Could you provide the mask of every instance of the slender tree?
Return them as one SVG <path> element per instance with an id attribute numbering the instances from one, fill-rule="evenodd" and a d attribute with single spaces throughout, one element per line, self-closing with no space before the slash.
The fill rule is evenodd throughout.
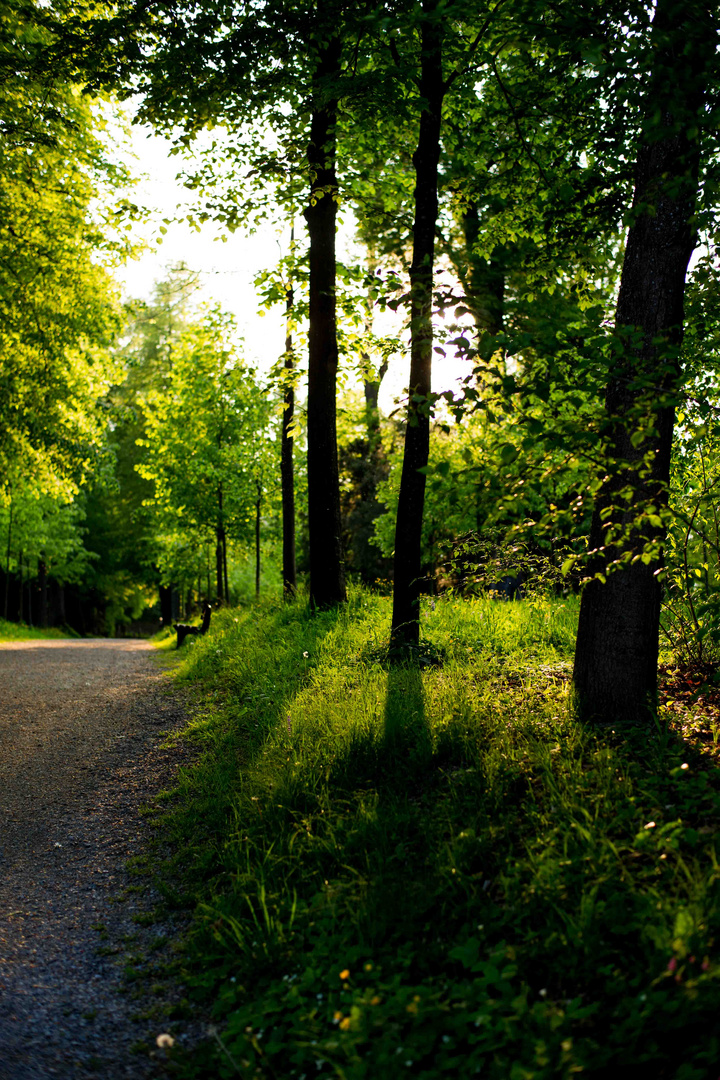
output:
<path id="1" fill-rule="evenodd" d="M 396 529 L 391 644 L 396 647 L 417 644 L 419 639 L 419 601 L 421 582 L 421 539 L 426 476 L 429 451 L 432 354 L 432 302 L 435 232 L 438 207 L 437 187 L 443 98 L 446 90 L 442 65 L 443 30 L 437 4 L 432 0 L 423 0 L 420 30 L 420 94 L 423 103 L 417 148 L 413 160 L 416 175 L 412 265 L 410 269 L 411 295 L 411 355 L 407 423 Z"/>
<path id="2" fill-rule="evenodd" d="M 283 394 L 283 410 L 281 430 L 281 478 L 283 545 L 283 589 L 286 597 L 294 597 L 296 590 L 295 513 L 295 496 L 293 455 L 294 437 L 293 433 L 295 394 L 293 378 L 294 368 L 292 317 L 294 305 L 294 290 L 292 284 L 286 286 L 286 325 L 285 352 L 283 360 L 284 375 Z"/>
<path id="3" fill-rule="evenodd" d="M 337 108 L 337 81 L 341 71 L 341 40 L 327 23 L 328 7 L 324 0 L 318 0 L 319 27 L 316 71 L 313 78 L 313 104 L 308 155 L 311 177 L 310 200 L 305 212 L 309 236 L 309 357 L 307 418 L 308 440 L 308 515 L 310 550 L 310 599 L 312 607 L 327 608 L 346 600 L 343 564 L 337 447 L 336 392 L 338 357 L 336 301 L 336 259 L 335 244 L 338 189 L 335 165 Z"/>

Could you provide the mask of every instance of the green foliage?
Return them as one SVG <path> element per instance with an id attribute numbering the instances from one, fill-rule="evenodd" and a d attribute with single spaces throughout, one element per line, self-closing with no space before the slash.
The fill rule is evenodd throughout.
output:
<path id="1" fill-rule="evenodd" d="M 0 617 L 0 642 L 9 642 L 42 639 L 61 639 L 70 636 L 65 632 L 57 628 L 43 629 L 29 627 L 25 624 L 9 622 Z"/>
<path id="2" fill-rule="evenodd" d="M 234 341 L 236 332 L 233 319 L 218 309 L 207 310 L 188 324 L 175 341 L 168 360 L 163 388 L 148 388 L 145 395 L 145 433 L 138 441 L 145 451 L 136 468 L 142 477 L 153 482 L 152 504 L 156 509 L 155 523 L 158 528 L 158 562 L 167 581 L 182 570 L 195 578 L 205 564 L 204 545 L 213 541 L 218 527 L 235 538 L 249 543 L 253 535 L 256 501 L 277 488 L 270 396 L 258 382 L 256 372 L 244 363 Z M 185 544 L 198 553 L 197 567 L 184 551 Z"/>
<path id="3" fill-rule="evenodd" d="M 220 615 L 207 638 L 192 642 L 179 674 L 197 684 L 204 695 L 188 734 L 201 755 L 164 814 L 163 838 L 176 852 L 158 878 L 167 903 L 193 907 L 196 916 L 178 968 L 192 1007 L 210 1009 L 217 1035 L 191 1055 L 172 1052 L 178 1076 L 365 1077 L 465 1075 L 534 1078 L 633 1071 L 633 1075 L 704 1078 L 717 1056 L 719 874 L 711 834 L 720 814 L 719 784 L 694 751 L 673 735 L 639 733 L 620 743 L 611 732 L 588 731 L 568 717 L 567 688 L 577 603 L 438 600 L 425 606 L 427 632 L 446 658 L 439 668 L 385 667 L 370 660 L 373 643 L 386 639 L 388 602 L 356 590 L 346 611 L 310 616 L 303 604 L 272 604 Z"/>
<path id="4" fill-rule="evenodd" d="M 4 556 L 3 569 L 12 573 L 18 571 L 18 554 L 22 552 L 24 564 L 36 566 L 39 559 L 44 561 L 50 576 L 61 584 L 78 583 L 87 573 L 93 557 L 84 546 L 85 529 L 83 507 L 79 501 L 71 502 L 45 494 L 32 485 L 21 485 L 0 491 L 0 544 Z"/>
<path id="5" fill-rule="evenodd" d="M 67 497 L 98 463 L 105 420 L 95 406 L 109 384 L 111 369 L 107 350 L 121 323 L 117 293 L 107 268 L 118 246 L 109 239 L 108 225 L 118 185 L 126 179 L 122 170 L 108 160 L 103 141 L 103 114 L 77 88 L 55 80 L 44 68 L 40 56 L 49 39 L 35 5 L 11 2 L 0 16 L 4 77 L 0 94 L 0 411 L 0 470 L 5 478 L 19 471 L 26 483 L 31 477 L 40 490 Z"/>
<path id="6" fill-rule="evenodd" d="M 717 455 L 717 432 L 712 428 L 692 423 L 693 416 L 689 416 L 690 423 L 681 429 L 673 469 L 666 569 L 663 630 L 677 658 L 682 662 L 701 666 L 720 661 L 720 525 L 717 508 L 717 490 L 720 479 Z"/>

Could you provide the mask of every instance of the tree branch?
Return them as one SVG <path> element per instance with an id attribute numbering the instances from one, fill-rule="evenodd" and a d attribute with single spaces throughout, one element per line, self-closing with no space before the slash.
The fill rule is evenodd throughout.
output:
<path id="1" fill-rule="evenodd" d="M 469 69 L 470 62 L 479 45 L 492 22 L 496 14 L 506 0 L 498 0 L 498 2 L 489 14 L 481 28 L 478 32 L 469 49 L 463 67 L 457 67 L 444 83 L 444 92 L 446 93 L 457 79 Z"/>

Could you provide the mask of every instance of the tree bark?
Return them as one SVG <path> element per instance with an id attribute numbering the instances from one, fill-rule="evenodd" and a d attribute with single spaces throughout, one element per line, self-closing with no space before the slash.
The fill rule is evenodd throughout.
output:
<path id="1" fill-rule="evenodd" d="M 224 547 L 225 535 L 223 511 L 223 492 L 222 487 L 218 484 L 217 495 L 218 518 L 216 528 L 216 576 L 217 600 L 219 605 L 227 601 L 225 586 L 225 570 Z"/>
<path id="2" fill-rule="evenodd" d="M 221 525 L 216 526 L 216 583 L 217 601 L 218 605 L 222 605 L 224 598 L 223 556 L 223 530 Z"/>
<path id="3" fill-rule="evenodd" d="M 7 622 L 8 616 L 9 588 L 10 574 L 10 567 L 11 547 L 12 533 L 13 513 L 14 505 L 11 498 L 9 509 L 8 536 L 7 540 L 6 563 L 5 593 L 4 598 L 4 618 Z"/>
<path id="4" fill-rule="evenodd" d="M 223 529 L 222 540 L 222 556 L 223 570 L 224 592 L 225 604 L 230 605 L 228 574 L 227 551 L 227 535 L 225 529 Z"/>
<path id="5" fill-rule="evenodd" d="M 645 723 L 656 714 L 660 604 L 661 547 L 665 534 L 657 516 L 667 505 L 675 406 L 680 387 L 684 292 L 687 265 L 696 241 L 692 219 L 697 195 L 699 162 L 697 122 L 714 35 L 699 16 L 702 5 L 659 0 L 652 28 L 654 63 L 647 90 L 646 133 L 638 148 L 633 209 L 624 258 L 615 324 L 617 349 L 606 392 L 608 476 L 595 506 L 590 537 L 592 579 L 582 595 L 573 680 L 576 703 L 580 716 L 613 724 Z M 654 512 L 656 525 L 646 524 L 638 516 L 643 511 Z M 695 126 L 695 138 L 687 133 Z"/>
<path id="6" fill-rule="evenodd" d="M 307 413 L 308 437 L 308 515 L 310 558 L 310 601 L 313 609 L 328 608 L 346 601 L 342 546 L 338 461 L 336 431 L 336 382 L 338 359 L 335 286 L 336 270 L 335 240 L 337 183 L 335 169 L 335 135 L 337 103 L 327 85 L 339 76 L 341 68 L 341 44 L 336 36 L 321 46 L 314 82 L 314 96 L 310 138 L 307 153 L 312 175 L 309 206 L 304 210 L 309 234 L 309 356 Z M 318 0 L 318 13 L 322 19 L 324 4 Z"/>
<path id="7" fill-rule="evenodd" d="M 23 553 L 21 549 L 18 556 L 19 589 L 18 621 L 20 623 L 24 622 L 23 621 Z"/>
<path id="8" fill-rule="evenodd" d="M 48 602 L 47 579 L 47 566 L 44 558 L 40 558 L 38 564 L 39 590 L 40 608 L 39 619 L 41 628 L 47 628 L 48 624 Z"/>
<path id="9" fill-rule="evenodd" d="M 291 285 L 287 290 L 286 311 L 286 331 L 284 365 L 285 376 L 283 396 L 283 413 L 281 443 L 281 477 L 283 540 L 283 590 L 287 599 L 296 594 L 295 513 L 293 450 L 294 440 L 292 430 L 294 415 L 294 393 L 293 376 L 294 366 L 292 325 L 291 321 L 294 303 L 294 293 Z"/>
<path id="10" fill-rule="evenodd" d="M 159 597 L 161 618 L 164 628 L 171 626 L 173 621 L 172 602 L 172 588 L 168 586 L 159 585 Z"/>
<path id="11" fill-rule="evenodd" d="M 256 512 L 255 525 L 255 589 L 256 599 L 259 599 L 260 593 L 261 569 L 261 550 L 260 546 L 261 540 L 261 517 L 262 491 L 260 483 L 258 481 L 257 486 Z"/>
<path id="12" fill-rule="evenodd" d="M 465 258 L 466 264 L 462 275 L 466 296 L 466 301 L 475 322 L 479 338 L 485 333 L 496 335 L 503 329 L 503 322 L 505 298 L 505 269 L 501 251 L 487 262 L 476 253 L 475 248 L 479 235 L 480 219 L 476 204 L 471 202 L 462 215 L 462 225 L 465 244 Z"/>
<path id="13" fill-rule="evenodd" d="M 431 376 L 432 364 L 432 306 L 435 232 L 438 209 L 438 172 L 442 105 L 444 94 L 442 67 L 442 32 L 434 0 L 423 0 L 423 21 L 421 25 L 421 60 L 420 93 L 425 105 L 421 115 L 418 143 L 413 159 L 416 175 L 412 265 L 410 271 L 411 293 L 411 357 L 407 422 L 395 538 L 393 610 L 390 645 L 401 648 L 419 644 L 419 601 L 421 586 L 421 545 L 426 477 L 422 470 L 427 466 L 429 453 Z"/>

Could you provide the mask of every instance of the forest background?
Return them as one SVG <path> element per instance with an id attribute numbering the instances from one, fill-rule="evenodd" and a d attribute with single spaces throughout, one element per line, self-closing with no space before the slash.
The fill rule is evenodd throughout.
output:
<path id="1" fill-rule="evenodd" d="M 188 733 L 202 753 L 163 821 L 173 855 L 157 870 L 164 904 L 194 912 L 180 967 L 188 993 L 224 1025 L 196 1054 L 171 1058 L 181 1076 L 439 1075 L 462 1068 L 495 1077 L 607 1076 L 621 1065 L 638 1076 L 710 1077 L 718 1057 L 717 786 L 720 534 L 718 519 L 718 27 L 715 6 L 692 0 L 645 3 L 428 0 L 219 3 L 8 0 L 0 13 L 0 526 L 3 617 L 83 633 L 145 633 L 194 614 L 205 597 L 218 609 L 209 635 L 188 640 L 182 669 L 206 694 Z M 179 213 L 195 228 L 277 231 L 284 255 L 257 277 L 258 304 L 281 315 L 285 344 L 257 364 L 246 355 L 232 314 L 198 301 L 196 273 L 175 264 L 146 298 L 123 301 L 113 272 L 134 255 L 144 215 L 114 141 L 117 100 L 132 98 L 137 119 L 167 138 L 192 201 Z M 402 364 L 406 391 L 392 408 L 381 407 L 383 382 Z M 439 383 L 443 361 L 461 365 L 457 384 Z M 338 249 L 339 214 L 353 237 Z"/>
<path id="2" fill-rule="evenodd" d="M 501 4 L 339 6 L 328 1 L 315 6 L 275 3 L 236 12 L 129 4 L 98 13 L 74 4 L 38 13 L 33 4 L 10 5 L 4 18 L 4 190 L 7 203 L 3 407 L 3 615 L 109 634 L 138 622 L 158 588 L 165 625 L 208 598 L 222 605 L 246 592 L 241 570 L 252 547 L 255 596 L 261 593 L 263 543 L 270 552 L 268 585 L 281 560 L 285 595 L 296 592 L 298 551 L 313 610 L 345 602 L 347 573 L 370 585 L 393 580 L 392 648 L 419 648 L 421 593 L 450 587 L 471 594 L 508 578 L 559 589 L 584 585 L 573 685 L 578 702 L 596 700 L 639 719 L 654 702 L 663 587 L 673 632 L 701 651 L 715 629 L 713 488 L 715 293 L 715 32 L 710 10 L 590 5 L 575 15 L 528 6 L 523 24 Z M 210 220 L 229 231 L 275 226 L 289 235 L 286 255 L 256 280 L 260 301 L 285 307 L 286 350 L 259 374 L 244 358 L 233 319 L 219 309 L 192 308 L 193 274 L 179 265 L 149 299 L 119 305 L 111 263 L 131 255 L 133 224 L 144 212 L 125 195 L 128 171 L 112 153 L 109 93 L 136 99 L 136 118 L 169 138 L 194 201 L 181 212 L 197 230 Z M 387 418 L 379 410 L 379 388 L 394 357 L 411 354 L 406 403 Z M 433 355 L 468 363 L 459 387 L 432 390 Z M 344 205 L 355 228 L 355 261 L 337 261 L 337 210 Z M 404 316 L 405 330 L 378 334 L 378 317 L 389 309 Z"/>

